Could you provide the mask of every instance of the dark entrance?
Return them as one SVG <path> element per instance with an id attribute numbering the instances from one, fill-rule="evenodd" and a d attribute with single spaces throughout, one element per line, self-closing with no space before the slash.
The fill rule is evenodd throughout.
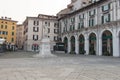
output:
<path id="1" fill-rule="evenodd" d="M 93 33 L 91 33 L 89 37 L 89 54 L 92 55 L 96 55 L 96 35 Z"/>
<path id="2" fill-rule="evenodd" d="M 79 38 L 79 54 L 84 54 L 85 53 L 84 46 L 84 42 L 85 40 L 83 35 L 80 35 Z"/>
<path id="3" fill-rule="evenodd" d="M 71 38 L 71 52 L 75 52 L 75 37 L 73 35 Z"/>
<path id="4" fill-rule="evenodd" d="M 109 31 L 107 30 L 103 32 L 102 37 L 102 52 L 104 56 L 113 56 L 113 44 L 112 41 L 113 43 L 112 39 L 113 41 L 112 37 L 112 33 Z"/>
<path id="5" fill-rule="evenodd" d="M 69 52 L 68 51 L 68 40 L 66 36 L 64 39 L 64 43 L 65 53 Z"/>

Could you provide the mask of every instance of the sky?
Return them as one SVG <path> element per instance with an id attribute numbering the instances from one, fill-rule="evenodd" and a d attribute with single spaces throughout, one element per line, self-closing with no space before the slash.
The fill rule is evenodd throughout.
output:
<path id="1" fill-rule="evenodd" d="M 37 14 L 44 14 L 51 15 L 55 15 L 61 10 L 67 7 L 67 6 L 70 2 L 72 0 L 0 0 L 0 19 L 3 15 L 3 17 L 8 17 L 13 19 L 11 20 L 15 20 L 19 22 L 17 23 L 20 24 L 25 20 L 27 16 L 36 17 L 39 15 Z"/>

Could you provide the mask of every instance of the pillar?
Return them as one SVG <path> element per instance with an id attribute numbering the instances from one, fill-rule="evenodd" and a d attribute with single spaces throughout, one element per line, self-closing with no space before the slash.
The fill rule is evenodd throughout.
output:
<path id="1" fill-rule="evenodd" d="M 70 53 L 71 49 L 71 41 L 69 37 L 68 39 L 68 53 Z"/>
<path id="2" fill-rule="evenodd" d="M 75 50 L 76 54 L 79 54 L 79 43 L 77 35 L 75 37 Z"/>
<path id="3" fill-rule="evenodd" d="M 102 56 L 102 39 L 103 38 L 99 37 L 98 42 L 98 55 L 101 56 Z"/>
<path id="4" fill-rule="evenodd" d="M 119 50 L 119 37 L 118 36 L 114 34 L 113 37 L 113 56 L 116 57 L 120 57 Z"/>
<path id="5" fill-rule="evenodd" d="M 89 53 L 89 40 L 87 35 L 85 35 L 85 51 L 86 51 L 85 55 L 88 55 Z"/>

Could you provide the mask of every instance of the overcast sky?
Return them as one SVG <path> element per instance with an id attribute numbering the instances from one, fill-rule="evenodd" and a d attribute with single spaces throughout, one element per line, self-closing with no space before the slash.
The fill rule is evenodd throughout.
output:
<path id="1" fill-rule="evenodd" d="M 71 0 L 0 0 L 0 16 L 6 17 L 4 16 L 12 18 L 13 20 L 17 20 L 19 24 L 20 23 L 21 23 L 25 20 L 26 16 L 33 16 L 33 17 L 38 15 L 39 14 L 45 14 L 52 15 L 56 15 L 56 13 L 57 13 L 62 9 L 66 8 L 68 4 L 69 4 Z"/>

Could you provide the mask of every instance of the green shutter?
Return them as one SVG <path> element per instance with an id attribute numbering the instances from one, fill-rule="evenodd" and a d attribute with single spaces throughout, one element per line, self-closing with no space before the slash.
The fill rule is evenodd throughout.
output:
<path id="1" fill-rule="evenodd" d="M 84 13 L 83 15 L 83 20 L 84 18 Z"/>
<path id="2" fill-rule="evenodd" d="M 111 18 L 110 19 L 110 14 L 108 14 L 108 22 L 112 21 L 110 20 Z"/>
<path id="3" fill-rule="evenodd" d="M 92 26 L 94 26 L 94 19 L 92 19 Z"/>
<path id="4" fill-rule="evenodd" d="M 89 11 L 89 16 L 91 16 L 91 11 Z"/>
<path id="5" fill-rule="evenodd" d="M 80 23 L 78 23 L 78 29 L 80 29 Z"/>
<path id="6" fill-rule="evenodd" d="M 90 25 L 90 19 L 89 21 L 89 27 Z"/>
<path id="7" fill-rule="evenodd" d="M 75 30 L 75 26 L 73 24 L 73 30 Z"/>
<path id="8" fill-rule="evenodd" d="M 104 6 L 102 6 L 102 11 L 104 11 Z"/>
<path id="9" fill-rule="evenodd" d="M 94 16 L 96 14 L 96 10 L 94 8 Z"/>
<path id="10" fill-rule="evenodd" d="M 103 25 L 104 23 L 104 16 L 100 17 L 103 18 L 101 20 L 103 21 L 101 21 Z"/>

